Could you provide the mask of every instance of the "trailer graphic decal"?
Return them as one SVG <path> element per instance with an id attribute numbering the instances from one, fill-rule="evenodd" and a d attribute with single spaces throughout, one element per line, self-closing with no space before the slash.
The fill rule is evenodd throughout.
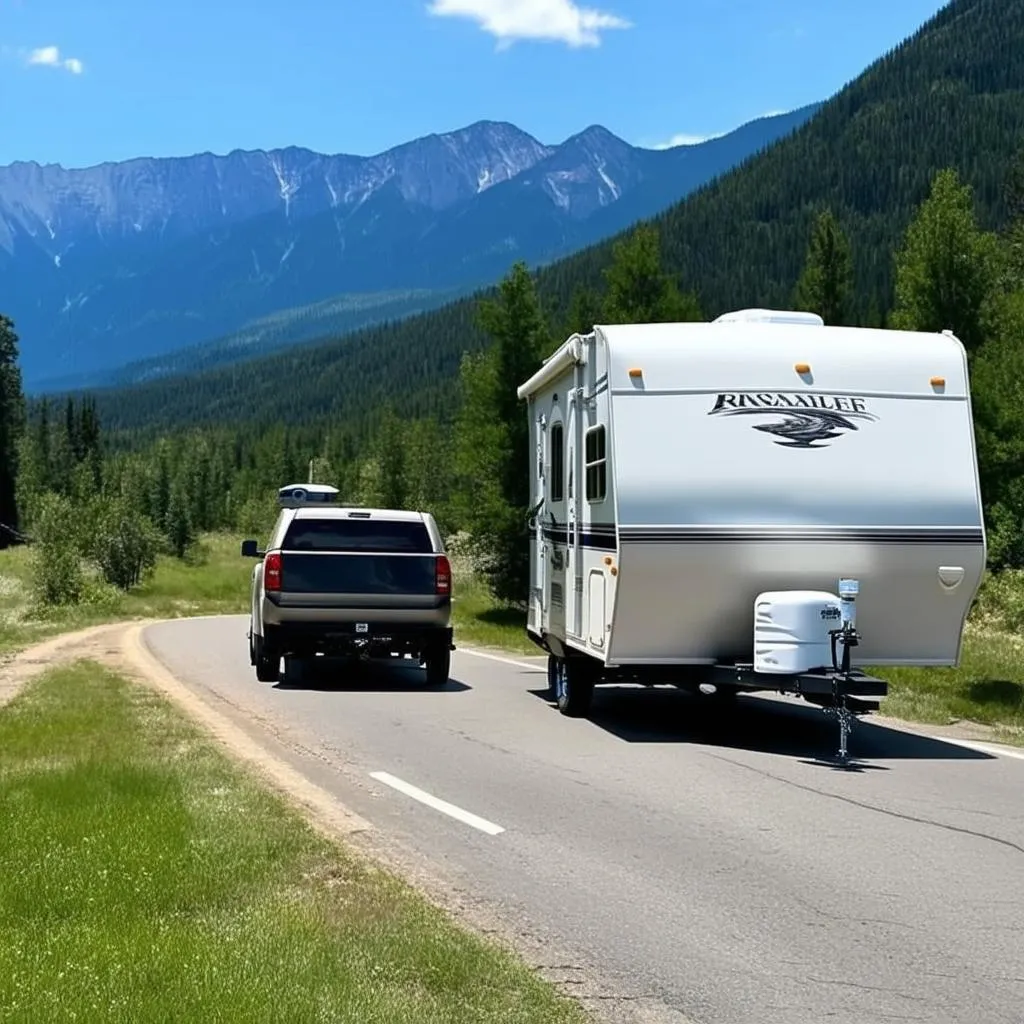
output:
<path id="1" fill-rule="evenodd" d="M 754 429 L 774 435 L 775 443 L 781 446 L 797 448 L 820 448 L 847 432 L 859 430 L 856 421 L 876 421 L 877 417 L 867 411 L 865 398 L 799 393 L 720 393 L 708 415 L 741 415 L 767 417 L 770 421 L 752 424 Z"/>

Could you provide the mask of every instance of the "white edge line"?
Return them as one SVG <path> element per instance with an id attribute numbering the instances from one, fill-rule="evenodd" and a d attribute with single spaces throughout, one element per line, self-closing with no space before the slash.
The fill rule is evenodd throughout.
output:
<path id="1" fill-rule="evenodd" d="M 410 797 L 436 810 L 492 836 L 505 832 L 504 828 L 432 795 L 386 772 L 370 772 L 370 777 L 401 792 Z"/>
<path id="2" fill-rule="evenodd" d="M 939 742 L 943 742 L 995 756 L 1001 756 L 1024 761 L 1024 750 L 1018 750 L 1005 745 L 985 742 L 956 739 L 928 734 L 928 738 Z"/>
<path id="3" fill-rule="evenodd" d="M 545 666 L 537 664 L 532 664 L 506 657 L 483 652 L 472 648 L 465 648 L 459 647 L 458 652 L 528 670 L 536 672 L 545 672 Z"/>

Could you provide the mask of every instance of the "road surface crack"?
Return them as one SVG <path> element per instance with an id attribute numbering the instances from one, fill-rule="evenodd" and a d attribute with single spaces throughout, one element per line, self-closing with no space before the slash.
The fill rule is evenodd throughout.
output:
<path id="1" fill-rule="evenodd" d="M 967 828 L 884 808 L 840 794 L 830 793 L 809 785 L 797 782 L 733 759 L 710 753 L 708 756 L 800 790 L 875 813 L 912 823 L 920 824 L 988 841 L 1008 848 L 1020 854 L 1024 854 L 1024 846 L 1007 839 Z"/>

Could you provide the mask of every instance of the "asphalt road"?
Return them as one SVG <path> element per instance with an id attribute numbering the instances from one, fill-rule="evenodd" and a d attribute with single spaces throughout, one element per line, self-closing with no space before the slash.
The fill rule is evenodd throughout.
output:
<path id="1" fill-rule="evenodd" d="M 836 724 L 799 701 L 744 696 L 730 712 L 673 690 L 599 689 L 591 720 L 567 720 L 539 695 L 546 685 L 539 658 L 510 663 L 456 651 L 451 684 L 442 692 L 421 689 L 421 671 L 393 667 L 313 678 L 294 687 L 258 683 L 248 663 L 245 617 L 227 617 L 162 623 L 144 634 L 149 649 L 190 689 L 253 722 L 272 721 L 285 731 L 318 783 L 406 848 L 438 860 L 468 891 L 597 969 L 622 996 L 655 1000 L 700 1024 L 865 1024 L 890 1021 L 1024 1023 L 1024 762 L 862 721 L 850 740 L 861 770 L 842 772 L 822 763 L 836 748 Z"/>

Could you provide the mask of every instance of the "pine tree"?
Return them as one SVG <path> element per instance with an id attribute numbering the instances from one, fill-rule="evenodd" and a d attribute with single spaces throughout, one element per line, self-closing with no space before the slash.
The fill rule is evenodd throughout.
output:
<path id="1" fill-rule="evenodd" d="M 517 388 L 536 371 L 551 341 L 531 277 L 524 263 L 517 263 L 499 286 L 499 298 L 481 303 L 479 321 L 493 341 L 493 347 L 478 355 L 464 358 L 460 376 L 463 399 L 456 428 L 460 518 L 468 529 L 477 565 L 497 599 L 518 603 L 526 601 L 529 583 L 527 514 L 530 494 L 529 467 L 529 432 L 526 412 L 516 394 Z"/>
<path id="2" fill-rule="evenodd" d="M 0 548 L 7 547 L 18 539 L 19 515 L 16 491 L 19 447 L 24 421 L 24 398 L 18 358 L 18 340 L 13 321 L 0 314 Z"/>
<path id="3" fill-rule="evenodd" d="M 841 227 L 830 209 L 824 209 L 815 220 L 803 270 L 794 292 L 793 302 L 796 309 L 817 313 L 827 325 L 847 325 L 850 321 L 853 284 L 853 269 L 850 245 Z"/>
<path id="4" fill-rule="evenodd" d="M 384 410 L 372 456 L 376 466 L 376 485 L 381 506 L 387 508 L 405 508 L 408 492 L 406 477 L 406 440 L 404 426 L 389 403 Z"/>
<path id="5" fill-rule="evenodd" d="M 614 243 L 612 265 L 605 272 L 607 287 L 604 316 L 608 323 L 643 323 L 696 321 L 702 319 L 700 304 L 694 294 L 681 294 L 673 278 L 663 270 L 658 229 L 650 224 L 641 224 L 625 239 Z"/>
<path id="6" fill-rule="evenodd" d="M 573 292 L 570 302 L 568 316 L 562 332 L 567 337 L 574 333 L 587 334 L 592 332 L 595 324 L 602 320 L 602 304 L 600 296 L 591 289 L 586 287 L 577 287 Z"/>
<path id="7" fill-rule="evenodd" d="M 956 171 L 947 169 L 936 174 L 929 196 L 908 228 L 903 245 L 896 257 L 896 305 L 890 323 L 896 329 L 927 331 L 953 330 L 970 352 L 977 350 L 986 338 L 985 320 L 986 308 L 999 279 L 1000 249 L 995 235 L 979 230 L 974 214 L 971 187 L 962 184 Z"/>

